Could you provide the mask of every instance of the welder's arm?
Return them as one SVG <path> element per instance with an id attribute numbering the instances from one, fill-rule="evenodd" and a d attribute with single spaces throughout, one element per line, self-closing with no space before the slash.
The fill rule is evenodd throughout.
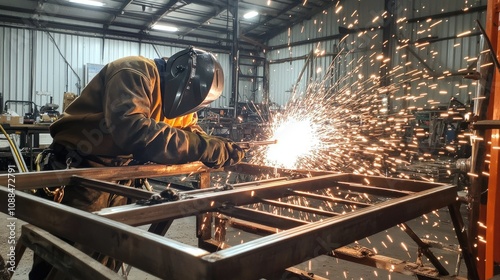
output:
<path id="1" fill-rule="evenodd" d="M 108 81 L 106 96 L 103 104 L 106 123 L 112 132 L 113 138 L 117 145 L 127 152 L 133 154 L 136 159 L 165 164 L 177 164 L 197 161 L 201 161 L 211 167 L 218 167 L 238 163 L 244 156 L 243 150 L 239 149 L 232 142 L 189 131 L 173 128 L 162 122 L 157 122 L 150 118 L 151 114 L 150 110 L 154 83 L 147 77 L 131 70 L 123 70 Z"/>
<path id="2" fill-rule="evenodd" d="M 205 134 L 197 134 L 202 139 L 202 143 L 201 147 L 205 147 L 207 148 L 202 148 L 203 152 L 201 161 L 209 167 L 214 168 L 219 168 L 225 166 L 233 165 L 241 161 L 245 156 L 245 151 L 234 142 L 228 139 L 223 138 L 209 135 Z"/>
<path id="3" fill-rule="evenodd" d="M 183 128 L 183 130 L 197 133 L 202 134 L 206 134 L 206 133 L 198 124 L 195 124 L 191 125 L 185 128 Z"/>

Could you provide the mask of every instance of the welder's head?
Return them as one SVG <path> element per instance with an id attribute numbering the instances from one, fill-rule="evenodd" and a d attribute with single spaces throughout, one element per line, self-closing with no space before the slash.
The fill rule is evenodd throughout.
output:
<path id="1" fill-rule="evenodd" d="M 212 54 L 202 50 L 191 47 L 172 55 L 166 62 L 166 76 L 162 86 L 162 99 L 163 111 L 166 117 L 170 119 L 195 112 L 207 106 L 221 95 L 224 83 L 223 70 L 218 62 Z"/>

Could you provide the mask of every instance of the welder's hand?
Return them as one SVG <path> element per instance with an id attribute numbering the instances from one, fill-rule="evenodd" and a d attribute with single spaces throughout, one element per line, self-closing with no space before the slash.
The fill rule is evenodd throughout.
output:
<path id="1" fill-rule="evenodd" d="M 202 141 L 202 145 L 204 145 L 204 152 L 203 152 L 200 160 L 207 166 L 211 168 L 220 168 L 224 166 L 228 166 L 233 165 L 241 161 L 245 157 L 245 153 L 243 149 L 233 142 L 231 140 L 219 137 L 206 135 L 207 134 L 198 134 Z"/>

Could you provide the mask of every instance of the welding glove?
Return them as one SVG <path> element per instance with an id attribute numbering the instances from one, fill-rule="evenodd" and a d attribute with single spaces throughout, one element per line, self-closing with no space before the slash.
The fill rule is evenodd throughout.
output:
<path id="1" fill-rule="evenodd" d="M 198 134 L 201 139 L 201 144 L 204 148 L 200 160 L 208 167 L 217 169 L 222 167 L 227 166 L 233 165 L 239 162 L 245 157 L 245 153 L 243 149 L 236 144 L 230 140 L 225 138 L 198 133 Z"/>

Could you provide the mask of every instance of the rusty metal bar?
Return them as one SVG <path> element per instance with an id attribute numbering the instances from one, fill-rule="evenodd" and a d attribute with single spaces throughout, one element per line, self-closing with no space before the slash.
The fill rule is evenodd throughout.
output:
<path id="1" fill-rule="evenodd" d="M 212 221 L 213 213 L 199 213 L 196 217 L 196 235 L 198 239 L 198 247 L 206 250 L 212 252 L 217 249 L 211 245 L 212 244 L 205 241 L 212 238 L 212 230 L 211 232 L 212 225 Z M 201 173 L 199 179 L 199 185 L 201 190 L 209 189 L 211 185 L 210 178 L 210 173 Z"/>
<path id="2" fill-rule="evenodd" d="M 442 183 L 425 182 L 424 186 L 422 181 L 405 179 L 393 178 L 377 176 L 368 176 L 357 174 L 349 174 L 349 177 L 346 181 L 351 184 L 355 183 L 362 184 L 379 187 L 389 190 L 397 190 L 405 192 L 421 192 L 423 187 L 425 189 L 435 187 L 442 185 Z"/>
<path id="3" fill-rule="evenodd" d="M 287 180 L 290 178 L 284 177 L 277 177 L 279 178 L 262 179 L 262 180 L 246 182 L 233 184 L 227 184 L 227 186 L 235 188 L 245 186 L 255 186 L 270 182 Z"/>
<path id="4" fill-rule="evenodd" d="M 281 202 L 274 200 L 265 199 L 261 199 L 261 203 L 268 204 L 273 206 L 291 209 L 305 212 L 324 216 L 329 217 L 340 215 L 342 215 L 340 213 L 332 212 L 310 207 L 303 206 L 289 203 Z"/>
<path id="5" fill-rule="evenodd" d="M 289 267 L 304 260 L 310 259 L 324 253 L 396 225 L 402 222 L 413 219 L 421 215 L 446 206 L 455 201 L 456 197 L 456 189 L 452 186 L 442 186 L 380 203 L 375 207 L 368 207 L 343 215 L 304 225 L 255 240 L 202 257 L 209 262 L 213 262 L 213 279 L 231 279 L 256 278 L 262 275 L 263 271 L 272 273 L 284 267 Z M 391 219 L 384 218 L 386 213 L 391 213 Z M 408 207 L 408 205 L 419 205 L 419 207 Z M 260 270 L 254 270 L 257 266 Z"/>
<path id="6" fill-rule="evenodd" d="M 229 223 L 233 228 L 237 228 L 260 235 L 268 235 L 274 233 L 280 232 L 282 230 L 272 226 L 270 227 L 256 223 L 251 222 L 231 217 L 230 216 Z"/>
<path id="7" fill-rule="evenodd" d="M 454 202 L 448 206 L 456 235 L 459 242 L 462 253 L 463 258 L 467 268 L 468 278 L 472 280 L 476 280 L 480 279 L 476 261 L 473 254 L 471 245 L 470 240 L 467 235 L 467 233 L 462 217 L 460 213 L 460 208 L 461 204 L 458 202 Z"/>
<path id="8" fill-rule="evenodd" d="M 281 177 L 279 178 L 275 178 L 256 181 L 232 184 L 226 184 L 225 186 L 219 187 L 212 187 L 204 188 L 193 190 L 184 191 L 181 193 L 185 196 L 194 195 L 192 194 L 206 193 L 232 189 L 240 187 L 249 186 L 257 186 L 267 182 L 282 181 L 289 179 L 285 177 Z"/>
<path id="9" fill-rule="evenodd" d="M 472 125 L 472 129 L 477 130 L 497 129 L 500 129 L 500 120 L 479 120 L 481 121 L 476 121 L 471 124 Z"/>
<path id="10" fill-rule="evenodd" d="M 144 165 L 115 167 L 93 168 L 72 169 L 36 172 L 23 173 L 22 176 L 16 176 L 16 190 L 26 190 L 47 187 L 51 187 L 64 185 L 68 185 L 74 175 L 92 179 L 96 179 L 110 181 L 114 181 L 135 178 L 147 178 L 195 173 L 207 171 L 206 167 L 201 162 L 179 165 L 158 165 L 154 164 Z M 8 182 L 9 174 L 4 174 L 0 176 L 0 185 L 7 186 Z"/>
<path id="11" fill-rule="evenodd" d="M 337 174 L 339 173 L 328 171 L 307 170 L 295 169 L 291 169 L 275 168 L 263 166 L 244 163 L 241 163 L 236 165 L 224 168 L 224 170 L 233 172 L 259 176 L 268 175 L 276 177 L 285 177 L 281 175 L 294 175 L 307 177 L 324 175 L 329 174 Z"/>
<path id="12" fill-rule="evenodd" d="M 430 249 L 430 246 L 421 240 L 418 236 L 406 223 L 402 223 L 402 227 L 403 229 L 418 246 L 422 253 L 425 255 L 438 271 L 440 275 L 449 275 L 449 273 L 446 269 L 439 261 L 434 255 Z"/>
<path id="13" fill-rule="evenodd" d="M 210 252 L 194 247 L 126 225 L 105 219 L 96 215 L 50 201 L 23 192 L 15 191 L 16 202 L 15 217 L 41 228 L 53 234 L 80 244 L 96 251 L 120 260 L 163 279 L 171 278 L 172 275 L 178 275 L 180 279 L 204 279 L 209 268 L 200 258 Z M 0 201 L 7 201 L 10 192 L 7 188 L 0 186 Z M 7 213 L 7 203 L 0 203 L 0 211 Z M 86 234 L 81 234 L 82 230 L 91 230 Z"/>
<path id="14" fill-rule="evenodd" d="M 309 223 L 301 220 L 289 217 L 282 216 L 247 208 L 239 207 L 232 207 L 225 209 L 220 209 L 219 212 L 229 216 L 252 222 L 260 224 L 267 226 L 272 226 L 281 229 L 288 229 Z"/>
<path id="15" fill-rule="evenodd" d="M 414 191 L 403 190 L 397 189 L 393 189 L 377 186 L 371 185 L 367 186 L 360 183 L 343 182 L 339 182 L 337 186 L 338 190 L 347 190 L 361 193 L 365 193 L 375 195 L 389 197 L 401 197 L 413 193 Z"/>
<path id="16" fill-rule="evenodd" d="M 123 196 L 134 199 L 149 199 L 154 192 L 150 192 L 146 190 L 136 188 L 122 185 L 105 181 L 94 179 L 85 178 L 80 176 L 74 175 L 71 179 L 69 187 L 78 187 L 73 185 L 90 188 L 106 192 Z"/>
<path id="17" fill-rule="evenodd" d="M 356 183 L 364 185 L 378 186 L 390 190 L 397 190 L 409 192 L 418 192 L 422 190 L 422 185 L 423 181 L 403 179 L 382 177 L 380 176 L 368 176 L 357 174 L 344 174 L 347 178 L 345 183 Z M 337 174 L 339 173 L 328 171 L 302 170 L 277 168 L 241 163 L 234 166 L 226 167 L 225 170 L 252 175 L 261 176 L 265 174 L 273 176 L 284 175 L 293 177 L 294 176 L 304 176 L 308 177 L 315 176 L 319 176 L 329 174 Z M 439 183 L 425 182 L 426 185 L 431 187 L 440 185 Z"/>
<path id="18" fill-rule="evenodd" d="M 318 200 L 329 201 L 341 204 L 349 205 L 353 205 L 361 207 L 367 207 L 372 205 L 370 204 L 365 203 L 349 200 L 343 199 L 335 197 L 323 195 L 300 191 L 289 191 L 290 194 L 304 197 L 311 198 Z"/>

